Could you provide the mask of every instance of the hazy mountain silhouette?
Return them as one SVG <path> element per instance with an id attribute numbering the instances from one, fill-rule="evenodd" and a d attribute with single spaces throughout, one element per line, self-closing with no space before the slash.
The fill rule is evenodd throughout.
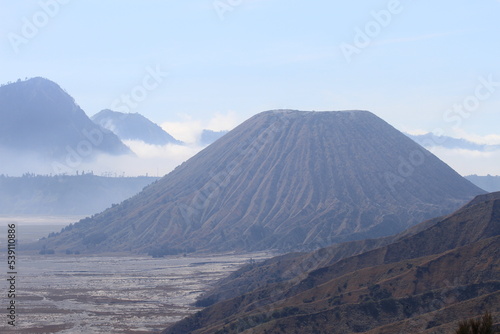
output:
<path id="1" fill-rule="evenodd" d="M 427 133 L 420 135 L 412 135 L 408 134 L 406 135 L 415 141 L 422 146 L 427 148 L 436 147 L 443 147 L 449 149 L 460 149 L 480 151 L 486 152 L 491 151 L 500 150 L 500 145 L 496 145 L 480 144 L 469 141 L 465 139 L 459 138 L 455 138 L 447 136 L 438 136 L 431 133 Z"/>
<path id="2" fill-rule="evenodd" d="M 70 95 L 53 82 L 43 78 L 39 77 L 0 86 L 0 152 L 3 156 L 9 153 L 16 155 L 33 154 L 47 159 L 69 163 L 92 158 L 99 153 L 105 153 L 115 155 L 132 153 L 113 133 L 98 126 L 91 121 Z"/>
<path id="3" fill-rule="evenodd" d="M 158 145 L 165 145 L 170 143 L 175 144 L 182 144 L 182 142 L 178 141 L 159 126 L 140 114 L 136 113 L 126 113 L 118 112 L 106 109 L 93 116 L 92 119 L 95 123 L 113 132 L 122 140 L 139 140 L 149 144 Z"/>
<path id="4" fill-rule="evenodd" d="M 457 322 L 465 318 L 482 315 L 486 311 L 492 312 L 495 319 L 500 315 L 500 259 L 498 252 L 500 245 L 500 193 L 479 196 L 453 214 L 422 223 L 388 241 L 387 239 L 347 243 L 325 248 L 309 254 L 289 254 L 271 259 L 259 264 L 247 265 L 220 282 L 214 291 L 205 295 L 200 304 L 214 304 L 166 329 L 163 334 L 186 333 L 353 333 L 452 333 L 457 327 Z M 351 255 L 362 244 L 369 249 L 357 255 Z M 377 244 L 387 244 L 377 248 Z"/>
<path id="5" fill-rule="evenodd" d="M 88 220 L 77 223 L 73 229 L 48 240 L 46 245 L 63 252 L 70 248 L 83 252 L 116 251 L 129 250 L 159 255 L 187 249 L 201 251 L 280 249 L 312 249 L 338 242 L 394 234 L 425 219 L 451 212 L 470 199 L 483 191 L 462 177 L 440 160 L 378 117 L 366 111 L 324 112 L 270 111 L 258 114 L 236 128 L 133 198 Z"/>
<path id="6" fill-rule="evenodd" d="M 229 132 L 227 131 L 216 131 L 204 129 L 201 134 L 199 143 L 203 146 L 211 144 Z"/>

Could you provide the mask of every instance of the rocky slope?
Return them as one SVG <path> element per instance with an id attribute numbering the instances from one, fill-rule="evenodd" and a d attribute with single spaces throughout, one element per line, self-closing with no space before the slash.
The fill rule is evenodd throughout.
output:
<path id="1" fill-rule="evenodd" d="M 352 243 L 343 244 L 308 254 L 293 254 L 269 260 L 261 264 L 248 265 L 222 282 L 214 292 L 205 297 L 204 303 L 218 302 L 165 330 L 163 334 L 186 333 L 370 333 L 448 333 L 457 327 L 458 321 L 490 311 L 498 323 L 500 315 L 500 193 L 479 196 L 452 215 L 425 222 L 394 238 L 389 244 L 352 256 Z M 225 288 L 239 286 L 241 291 L 232 290 L 224 295 Z M 250 287 L 244 294 L 243 284 L 245 280 Z M 387 243 L 387 239 L 377 241 L 381 244 Z M 344 247 L 345 257 L 339 254 Z"/>
<path id="2" fill-rule="evenodd" d="M 83 252 L 118 251 L 130 250 L 158 255 L 184 250 L 209 251 L 278 249 L 282 250 L 312 249 L 338 242 L 390 235 L 401 231 L 425 219 L 451 212 L 483 191 L 459 175 L 443 162 L 385 122 L 368 111 L 312 112 L 282 110 L 261 113 L 251 118 L 187 161 L 163 178 L 133 198 L 88 220 L 75 224 L 73 231 L 67 231 L 46 242 L 57 251 L 76 250 Z"/>

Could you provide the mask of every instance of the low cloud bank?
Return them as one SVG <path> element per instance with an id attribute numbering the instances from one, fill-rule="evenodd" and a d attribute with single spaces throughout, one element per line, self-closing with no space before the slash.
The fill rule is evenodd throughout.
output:
<path id="1" fill-rule="evenodd" d="M 464 176 L 473 174 L 480 175 L 500 175 L 500 150 L 486 152 L 482 151 L 461 149 L 449 149 L 442 147 L 432 147 L 428 149 L 460 174 Z"/>
<path id="2" fill-rule="evenodd" d="M 125 141 L 125 144 L 131 148 L 135 155 L 127 155 L 115 156 L 104 154 L 98 155 L 91 160 L 75 163 L 68 163 L 65 161 L 53 161 L 39 155 L 2 152 L 3 161 L 0 167 L 0 174 L 12 176 L 20 176 L 26 173 L 44 175 L 53 175 L 62 174 L 73 175 L 92 172 L 94 175 L 105 176 L 162 176 L 168 173 L 180 164 L 199 152 L 204 147 L 195 145 L 180 145 L 168 144 L 163 146 L 151 145 L 145 143 L 141 141 Z"/>
<path id="3" fill-rule="evenodd" d="M 147 144 L 141 141 L 124 141 L 125 144 L 130 147 L 136 156 L 129 155 L 119 156 L 101 155 L 91 162 L 82 164 L 82 169 L 87 170 L 92 170 L 95 175 L 112 176 L 156 176 L 160 177 L 166 175 L 176 167 L 203 149 L 203 147 L 195 145 L 182 145 L 168 144 L 163 146 Z"/>
<path id="4" fill-rule="evenodd" d="M 230 130 L 237 126 L 240 122 L 235 112 L 229 112 L 225 114 L 219 113 L 215 113 L 212 118 L 204 122 L 200 120 L 196 119 L 189 115 L 183 115 L 182 117 L 184 120 L 176 122 L 165 122 L 161 124 L 161 127 L 175 138 L 191 145 L 199 143 L 201 135 L 204 129 L 215 131 L 221 131 Z"/>

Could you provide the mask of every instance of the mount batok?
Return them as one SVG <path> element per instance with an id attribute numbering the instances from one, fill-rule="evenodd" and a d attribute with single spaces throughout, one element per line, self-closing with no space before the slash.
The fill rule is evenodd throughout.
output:
<path id="1" fill-rule="evenodd" d="M 394 234 L 426 219 L 450 213 L 483 191 L 465 179 L 436 157 L 374 114 L 364 111 L 316 112 L 277 110 L 257 114 L 135 196 L 101 213 L 70 226 L 57 235 L 40 242 L 36 247 L 48 247 L 58 252 L 75 251 L 86 253 L 117 251 L 128 251 L 158 255 L 189 251 L 212 252 L 233 250 L 248 251 L 271 249 L 288 250 L 313 249 L 339 242 L 384 236 Z"/>

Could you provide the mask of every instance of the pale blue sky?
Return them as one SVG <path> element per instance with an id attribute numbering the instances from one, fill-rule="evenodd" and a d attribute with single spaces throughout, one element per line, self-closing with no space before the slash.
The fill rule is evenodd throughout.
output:
<path id="1" fill-rule="evenodd" d="M 261 111 L 280 108 L 311 110 L 367 109 L 373 112 L 401 130 L 432 130 L 439 127 L 449 134 L 500 135 L 500 86 L 496 87 L 464 116 L 446 110 L 473 97 L 482 78 L 500 82 L 500 0 L 403 0 L 399 1 L 265 0 L 84 0 L 60 1 L 59 8 L 49 7 L 56 12 L 45 14 L 41 4 L 55 4 L 58 0 L 24 1 L 0 0 L 0 82 L 14 81 L 18 78 L 43 76 L 55 81 L 70 93 L 89 115 L 113 106 L 122 95 L 131 93 L 156 66 L 169 74 L 131 110 L 143 114 L 158 123 L 182 121 L 186 116 L 207 121 L 217 114 L 231 113 L 239 122 Z M 364 47 L 348 62 L 341 50 L 342 43 L 354 44 L 357 28 L 364 32 L 368 24 L 372 28 L 369 46 Z M 14 46 L 12 33 L 24 38 L 22 30 L 27 21 L 41 26 L 36 33 Z M 396 8 L 384 25 L 377 23 L 371 13 Z M 235 5 L 220 18 L 215 8 L 217 4 Z"/>

